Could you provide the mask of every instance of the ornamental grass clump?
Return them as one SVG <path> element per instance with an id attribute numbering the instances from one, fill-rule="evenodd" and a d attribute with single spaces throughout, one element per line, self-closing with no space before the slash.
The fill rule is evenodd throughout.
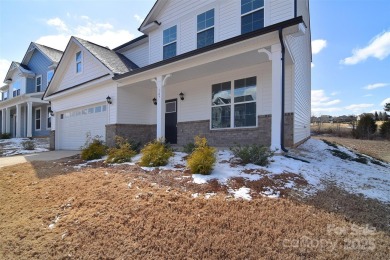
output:
<path id="1" fill-rule="evenodd" d="M 103 141 L 101 136 L 96 136 L 92 138 L 90 133 L 88 132 L 86 135 L 86 141 L 83 147 L 81 147 L 81 159 L 84 160 L 90 160 L 101 159 L 107 152 L 107 148 Z"/>
<path id="2" fill-rule="evenodd" d="M 234 156 L 240 158 L 242 163 L 245 164 L 252 163 L 256 165 L 262 166 L 266 166 L 270 163 L 270 159 L 274 154 L 274 152 L 269 149 L 269 148 L 262 145 L 255 144 L 242 146 L 238 144 L 235 146 L 229 149 L 233 152 Z"/>
<path id="3" fill-rule="evenodd" d="M 116 147 L 108 149 L 108 157 L 106 161 L 108 163 L 118 163 L 131 162 L 132 157 L 134 157 L 137 153 L 133 150 L 133 146 L 132 145 L 129 141 L 124 138 L 120 136 L 115 136 Z"/>
<path id="4" fill-rule="evenodd" d="M 216 150 L 214 147 L 210 147 L 207 143 L 207 139 L 196 136 L 195 139 L 195 148 L 187 160 L 187 164 L 192 174 L 199 174 L 208 175 L 212 172 L 214 165 L 216 161 L 216 156 L 215 154 Z"/>
<path id="5" fill-rule="evenodd" d="M 145 145 L 145 147 L 141 150 L 142 156 L 140 161 L 140 165 L 146 167 L 153 167 L 164 166 L 168 164 L 169 158 L 173 155 L 173 151 L 172 150 L 164 141 L 160 139 L 161 140 L 155 140 Z"/>

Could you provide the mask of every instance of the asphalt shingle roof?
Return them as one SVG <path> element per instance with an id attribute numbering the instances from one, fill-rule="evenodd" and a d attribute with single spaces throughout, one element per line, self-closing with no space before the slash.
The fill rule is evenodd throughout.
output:
<path id="1" fill-rule="evenodd" d="M 36 46 L 44 53 L 54 62 L 59 62 L 62 56 L 63 52 L 59 50 L 43 45 L 35 43 Z"/>

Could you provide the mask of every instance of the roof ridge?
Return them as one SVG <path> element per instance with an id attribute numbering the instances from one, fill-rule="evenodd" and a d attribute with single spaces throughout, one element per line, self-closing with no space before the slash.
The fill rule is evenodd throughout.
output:
<path id="1" fill-rule="evenodd" d="M 39 46 L 40 46 L 54 50 L 62 53 L 64 52 L 55 48 L 51 47 L 41 44 L 34 42 L 33 43 L 35 44 Z"/>
<path id="2" fill-rule="evenodd" d="M 78 40 L 81 40 L 94 45 L 108 50 L 113 51 L 113 50 L 106 46 L 103 46 L 87 40 L 74 36 L 71 36 Z"/>

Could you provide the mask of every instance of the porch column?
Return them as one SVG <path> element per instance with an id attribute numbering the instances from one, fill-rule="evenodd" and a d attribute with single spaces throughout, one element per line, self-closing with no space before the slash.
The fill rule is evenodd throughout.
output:
<path id="1" fill-rule="evenodd" d="M 6 133 L 6 109 L 2 109 L 2 130 L 1 128 L 2 133 Z"/>
<path id="2" fill-rule="evenodd" d="M 157 91 L 157 139 L 164 138 L 165 138 L 165 88 L 166 80 L 172 75 L 168 75 L 162 76 L 158 76 L 154 79 L 151 80 L 156 83 Z"/>
<path id="3" fill-rule="evenodd" d="M 27 137 L 32 137 L 32 119 L 33 115 L 32 110 L 32 102 L 27 102 Z"/>
<path id="4" fill-rule="evenodd" d="M 11 113 L 10 108 L 6 108 L 6 114 L 5 112 L 6 121 L 6 125 L 5 123 L 6 127 L 5 132 L 7 133 L 11 133 L 11 127 L 10 129 L 11 122 L 10 118 L 11 116 L 10 111 Z"/>
<path id="5" fill-rule="evenodd" d="M 281 44 L 276 44 L 271 46 L 272 60 L 272 111 L 271 134 L 271 150 L 277 150 L 281 153 L 281 122 L 282 118 L 281 114 L 282 108 L 281 110 L 282 102 L 282 63 Z"/>
<path id="6" fill-rule="evenodd" d="M 16 138 L 20 138 L 21 136 L 21 121 L 22 123 L 21 116 L 21 104 L 17 104 L 16 107 L 16 130 L 15 128 L 16 132 Z"/>

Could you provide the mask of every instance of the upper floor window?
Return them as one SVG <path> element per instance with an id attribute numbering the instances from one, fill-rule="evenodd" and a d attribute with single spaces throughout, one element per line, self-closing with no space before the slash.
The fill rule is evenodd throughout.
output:
<path id="1" fill-rule="evenodd" d="M 19 79 L 17 80 L 12 84 L 13 88 L 13 97 L 19 96 L 20 95 L 21 87 L 21 80 Z"/>
<path id="2" fill-rule="evenodd" d="M 82 52 L 80 51 L 76 53 L 76 73 L 78 73 L 82 72 Z"/>
<path id="3" fill-rule="evenodd" d="M 173 26 L 163 31 L 163 60 L 168 59 L 177 55 L 177 26 Z"/>
<path id="4" fill-rule="evenodd" d="M 197 48 L 201 48 L 214 43 L 214 9 L 212 9 L 208 11 L 197 16 Z"/>
<path id="5" fill-rule="evenodd" d="M 264 27 L 264 0 L 241 0 L 241 33 L 244 34 Z"/>
<path id="6" fill-rule="evenodd" d="M 8 98 L 8 90 L 2 93 L 2 100 L 7 100 Z"/>
<path id="7" fill-rule="evenodd" d="M 36 92 L 41 92 L 42 90 L 42 76 L 37 76 L 36 79 Z"/>
<path id="8" fill-rule="evenodd" d="M 48 86 L 54 74 L 54 70 L 51 70 L 47 72 L 47 86 Z"/>

